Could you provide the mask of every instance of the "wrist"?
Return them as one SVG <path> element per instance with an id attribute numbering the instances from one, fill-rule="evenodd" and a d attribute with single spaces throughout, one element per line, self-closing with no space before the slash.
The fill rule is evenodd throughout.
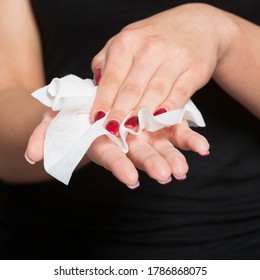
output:
<path id="1" fill-rule="evenodd" d="M 218 52 L 218 57 L 216 66 L 215 70 L 213 74 L 213 78 L 219 79 L 229 71 L 232 71 L 236 66 L 237 60 L 239 60 L 238 54 L 241 53 L 236 50 L 242 46 L 241 42 L 242 34 L 241 29 L 237 21 L 237 17 L 234 15 L 223 11 L 223 20 L 221 25 L 219 29 L 220 37 Z"/>

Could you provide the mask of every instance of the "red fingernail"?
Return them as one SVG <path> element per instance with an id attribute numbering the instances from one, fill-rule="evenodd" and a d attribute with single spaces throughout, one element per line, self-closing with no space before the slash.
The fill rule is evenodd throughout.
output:
<path id="1" fill-rule="evenodd" d="M 125 126 L 128 126 L 132 128 L 136 127 L 139 123 L 139 121 L 138 116 L 133 116 L 131 117 L 125 122 Z"/>
<path id="2" fill-rule="evenodd" d="M 158 109 L 158 110 L 154 112 L 153 116 L 156 116 L 166 112 L 168 111 L 164 108 L 162 108 Z"/>
<path id="3" fill-rule="evenodd" d="M 113 120 L 111 120 L 111 122 L 110 120 L 106 126 L 106 131 L 107 129 L 110 133 L 115 135 L 115 133 L 116 135 L 119 129 L 119 123 L 117 121 Z"/>
<path id="4" fill-rule="evenodd" d="M 95 122 L 101 119 L 105 116 L 105 112 L 101 111 L 97 112 L 96 116 L 95 114 L 94 122 Z"/>
<path id="5" fill-rule="evenodd" d="M 210 154 L 209 150 L 207 153 L 203 154 L 201 154 L 202 157 L 206 157 L 210 155 Z"/>
<path id="6" fill-rule="evenodd" d="M 102 70 L 99 66 L 99 68 L 97 68 L 94 74 L 93 81 L 94 79 L 94 84 L 97 86 L 98 85 L 101 78 L 101 74 Z"/>

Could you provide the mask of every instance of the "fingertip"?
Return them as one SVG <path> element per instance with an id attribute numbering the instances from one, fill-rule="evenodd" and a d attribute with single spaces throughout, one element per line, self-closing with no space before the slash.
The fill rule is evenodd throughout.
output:
<path id="1" fill-rule="evenodd" d="M 197 153 L 202 156 L 204 156 L 209 155 L 209 151 L 210 147 L 209 143 L 205 137 L 198 133 L 193 131 L 190 137 L 189 137 L 186 145 L 187 149 Z"/>
<path id="2" fill-rule="evenodd" d="M 135 189 L 140 186 L 139 177 L 139 175 L 135 167 L 133 166 L 126 168 L 125 167 L 124 178 L 125 184 L 131 189 Z"/>
<path id="3" fill-rule="evenodd" d="M 33 165 L 37 162 L 35 161 L 33 161 L 33 160 L 29 158 L 27 148 L 24 155 L 24 156 L 26 160 L 26 161 L 32 165 Z"/>
<path id="4" fill-rule="evenodd" d="M 99 111 L 94 115 L 94 119 L 93 122 L 95 122 L 105 117 L 105 115 L 106 115 L 104 111 Z"/>
<path id="5" fill-rule="evenodd" d="M 150 177 L 156 180 L 161 184 L 166 184 L 170 182 L 171 180 L 171 174 L 172 174 L 170 165 L 169 165 L 165 159 L 160 159 L 158 158 L 156 162 L 152 162 L 152 159 L 149 165 L 146 168 L 148 173 Z"/>
<path id="6" fill-rule="evenodd" d="M 187 177 L 186 173 L 185 175 L 181 176 L 174 175 L 175 179 L 179 181 L 182 181 L 186 179 Z"/>
<path id="7" fill-rule="evenodd" d="M 110 122 L 109 120 L 105 127 L 107 131 L 114 135 L 117 135 L 119 130 L 120 125 L 118 121 L 114 120 L 110 120 Z"/>
<path id="8" fill-rule="evenodd" d="M 104 108 L 96 105 L 96 100 L 95 100 L 92 107 L 90 114 L 90 120 L 93 124 L 94 123 L 99 120 L 105 117 L 107 111 L 103 109 Z"/>
<path id="9" fill-rule="evenodd" d="M 93 77 L 93 81 L 95 86 L 98 86 L 102 75 L 102 69 L 101 67 L 97 67 L 94 73 Z"/>
<path id="10" fill-rule="evenodd" d="M 170 176 L 169 178 L 163 181 L 157 180 L 158 183 L 164 185 L 168 184 L 172 181 L 172 177 Z"/>
<path id="11" fill-rule="evenodd" d="M 167 109 L 163 107 L 164 108 L 160 108 L 156 110 L 153 114 L 153 116 L 157 116 L 167 112 Z"/>
<path id="12" fill-rule="evenodd" d="M 30 143 L 29 144 L 26 150 L 25 155 L 24 155 L 26 160 L 30 163 L 33 164 L 42 160 L 43 160 L 43 149 L 42 145 L 34 145 Z"/>
<path id="13" fill-rule="evenodd" d="M 196 147 L 197 145 L 196 149 L 199 155 L 200 154 L 202 156 L 207 156 L 211 153 L 209 151 L 210 147 L 209 143 L 205 137 L 201 135 L 199 135 L 199 137 Z"/>
<path id="14" fill-rule="evenodd" d="M 136 188 L 140 185 L 139 180 L 139 175 L 137 170 L 131 161 L 127 158 L 123 158 L 115 164 L 109 167 L 114 176 L 121 182 L 127 186 L 131 189 L 135 189 Z"/>
<path id="15" fill-rule="evenodd" d="M 138 132 L 139 128 L 139 119 L 137 115 L 135 115 L 127 119 L 124 123 L 125 128 L 126 128 L 132 131 L 133 132 Z"/>
<path id="16" fill-rule="evenodd" d="M 210 155 L 210 151 L 205 152 L 207 153 L 203 153 L 199 154 L 203 157 L 206 157 Z"/>
<path id="17" fill-rule="evenodd" d="M 25 154 L 27 162 L 37 162 L 42 160 L 44 155 L 44 136 L 45 134 L 38 133 L 40 130 L 41 132 L 40 126 L 38 126 L 29 139 Z"/>
<path id="18" fill-rule="evenodd" d="M 128 188 L 133 190 L 139 187 L 140 186 L 140 182 L 138 180 L 134 185 L 130 185 L 126 184 L 126 185 Z"/>
<path id="19" fill-rule="evenodd" d="M 173 170 L 173 176 L 178 180 L 182 180 L 186 179 L 187 174 L 189 169 L 189 167 L 186 161 L 185 159 L 185 161 L 179 160 L 175 160 L 175 161 L 172 168 Z"/>

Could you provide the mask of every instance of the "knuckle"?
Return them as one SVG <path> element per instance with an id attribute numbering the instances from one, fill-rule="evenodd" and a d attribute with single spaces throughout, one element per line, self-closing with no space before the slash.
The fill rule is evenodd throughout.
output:
<path id="1" fill-rule="evenodd" d="M 152 56 L 161 54 L 162 47 L 162 43 L 160 39 L 156 36 L 150 36 L 146 38 L 143 48 L 143 52 L 147 55 L 152 55 Z"/>
<path id="2" fill-rule="evenodd" d="M 144 158 L 143 163 L 143 165 L 147 172 L 150 173 L 150 171 L 155 169 L 156 171 L 157 167 L 157 162 L 156 158 L 157 159 L 155 154 L 152 154 Z"/>
<path id="3" fill-rule="evenodd" d="M 171 92 L 170 96 L 166 101 L 166 107 L 169 109 L 175 109 L 182 108 L 185 104 L 189 98 L 190 94 L 189 88 L 188 90 L 187 87 L 183 86 L 175 86 Z"/>
<path id="4" fill-rule="evenodd" d="M 109 111 L 113 103 L 113 100 L 111 99 L 109 99 L 104 96 L 103 96 L 101 97 L 96 101 L 99 103 L 95 103 L 92 108 L 93 115 L 94 114 L 96 114 L 100 111 L 106 112 L 105 113 Z M 94 115 L 92 116 L 95 117 Z"/>
<path id="5" fill-rule="evenodd" d="M 106 54 L 104 49 L 102 50 L 95 55 L 92 59 L 91 63 L 91 67 L 93 71 L 93 73 L 96 69 L 97 68 L 101 66 L 103 66 L 103 64 L 105 60 Z"/>
<path id="6" fill-rule="evenodd" d="M 174 90 L 175 95 L 177 92 L 179 97 L 180 96 L 186 99 L 188 97 L 189 93 L 189 89 L 186 87 L 182 85 L 180 86 L 175 86 L 173 92 Z"/>
<path id="7" fill-rule="evenodd" d="M 161 107 L 166 107 L 168 111 L 170 111 L 176 109 L 182 108 L 183 106 L 182 102 L 177 98 L 170 98 L 166 100 L 164 104 L 166 105 Z"/>
<path id="8" fill-rule="evenodd" d="M 137 31 L 133 29 L 123 29 L 116 37 L 113 43 L 117 45 L 117 47 L 121 49 L 122 50 L 132 50 L 133 48 L 133 43 L 135 43 L 135 45 L 139 45 L 138 42 L 140 42 L 142 46 L 138 51 L 141 55 L 148 55 L 152 56 L 161 54 L 162 46 L 162 40 L 158 37 L 160 36 L 147 36 L 144 40 L 140 41 L 140 37 Z"/>
<path id="9" fill-rule="evenodd" d="M 192 55 L 190 50 L 189 49 L 189 48 L 183 46 L 175 45 L 173 49 L 173 55 L 178 58 L 184 60 L 185 62 L 187 58 L 191 57 L 191 55 Z"/>
<path id="10" fill-rule="evenodd" d="M 120 91 L 121 94 L 124 93 L 129 96 L 136 98 L 139 98 L 141 94 L 141 90 L 139 85 L 138 84 L 134 82 L 129 82 L 131 83 L 127 83 L 123 85 Z"/>
<path id="11" fill-rule="evenodd" d="M 152 95 L 164 95 L 166 91 L 166 87 L 165 83 L 161 82 L 158 82 L 154 83 L 150 83 L 147 88 L 147 92 Z"/>
<path id="12" fill-rule="evenodd" d="M 132 30 L 127 29 L 123 29 L 117 36 L 114 41 L 114 44 L 118 44 L 116 45 L 122 50 L 127 50 L 133 47 L 133 42 L 135 42 L 137 38 L 137 37 L 134 31 Z"/>
<path id="13" fill-rule="evenodd" d="M 118 156 L 116 157 L 108 164 L 109 168 L 113 173 L 113 174 L 117 174 L 117 176 L 121 168 L 120 167 L 124 166 L 124 162 L 125 160 L 124 156 Z"/>
<path id="14" fill-rule="evenodd" d="M 106 71 L 103 75 L 99 85 L 101 88 L 105 83 L 106 87 L 106 88 L 113 87 L 111 88 L 118 87 L 119 87 L 121 83 L 121 80 L 117 72 L 113 71 Z"/>
<path id="15" fill-rule="evenodd" d="M 93 70 L 96 70 L 94 69 L 98 67 L 99 60 L 100 62 L 99 55 L 98 54 L 94 56 L 91 62 L 91 66 Z"/>
<path id="16" fill-rule="evenodd" d="M 112 166 L 116 165 L 116 161 L 117 157 L 114 157 L 113 154 L 113 148 L 109 147 L 111 148 L 108 150 L 109 146 L 107 145 L 106 145 L 102 147 L 100 144 L 101 143 L 99 140 L 98 144 L 99 143 L 97 147 L 93 148 L 93 145 L 91 151 L 94 155 L 94 157 L 98 159 L 98 164 L 104 166 L 104 168 L 105 168 L 110 171 L 115 167 Z"/>

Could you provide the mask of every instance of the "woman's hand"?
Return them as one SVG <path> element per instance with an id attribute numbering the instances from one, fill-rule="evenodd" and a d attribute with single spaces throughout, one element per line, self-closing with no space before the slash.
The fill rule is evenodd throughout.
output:
<path id="1" fill-rule="evenodd" d="M 186 121 L 182 121 L 184 123 L 167 128 L 162 129 L 156 132 L 149 132 L 145 131 L 139 136 L 128 135 L 127 141 L 129 145 L 129 151 L 126 155 L 118 146 L 105 136 L 97 138 L 92 144 L 87 153 L 85 160 L 82 161 L 79 167 L 85 164 L 90 160 L 112 172 L 116 178 L 131 188 L 135 188 L 139 186 L 138 175 L 138 169 L 145 171 L 150 177 L 156 180 L 161 184 L 165 184 L 172 180 L 172 174 L 176 179 L 181 180 L 185 179 L 188 169 L 188 165 L 184 156 L 174 145 L 180 149 L 191 150 L 202 155 L 207 155 L 209 150 L 209 145 L 206 139 L 201 135 L 190 129 Z M 32 164 L 43 159 L 43 151 L 45 134 L 50 123 L 56 114 L 49 110 L 45 115 L 43 121 L 36 127 L 29 140 L 25 156 L 27 160 Z"/>
<path id="2" fill-rule="evenodd" d="M 140 108 L 145 107 L 157 114 L 157 110 L 169 111 L 183 106 L 194 93 L 208 82 L 212 75 L 219 59 L 224 56 L 224 52 L 232 39 L 230 30 L 231 24 L 225 12 L 205 4 L 186 4 L 129 25 L 107 42 L 105 46 L 93 59 L 92 66 L 95 82 L 99 85 L 96 99 L 92 111 L 92 121 L 96 120 L 106 112 L 111 110 L 105 124 L 107 129 L 112 133 L 116 134 L 120 124 L 126 116 L 133 111 L 133 115 L 137 115 Z"/>

